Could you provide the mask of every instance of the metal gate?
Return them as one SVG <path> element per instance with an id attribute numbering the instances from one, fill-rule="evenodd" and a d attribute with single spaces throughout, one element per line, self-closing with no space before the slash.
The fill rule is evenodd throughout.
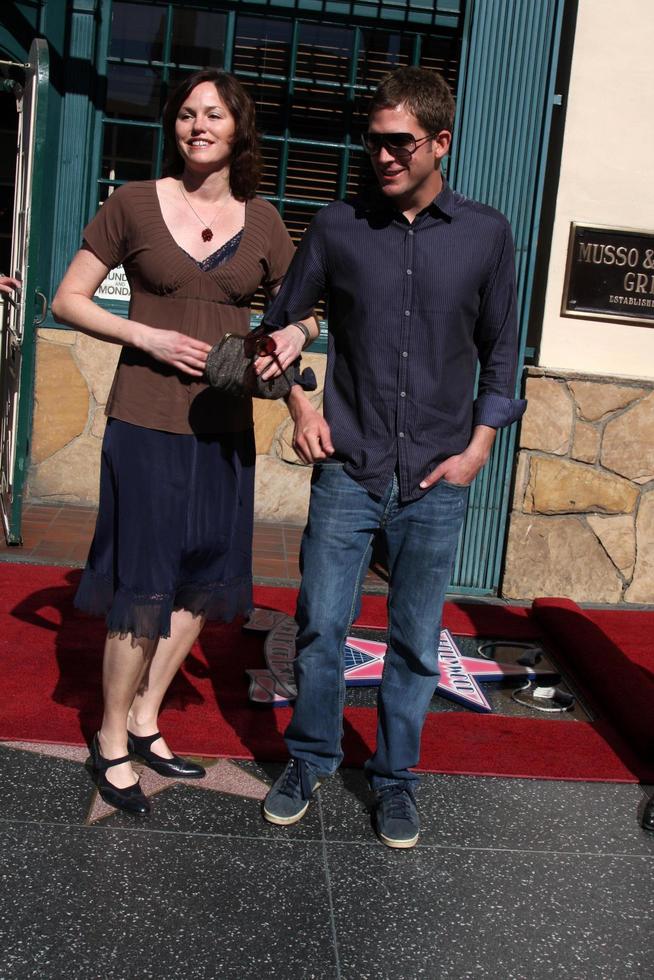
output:
<path id="1" fill-rule="evenodd" d="M 33 396 L 34 328 L 46 315 L 47 299 L 39 288 L 38 265 L 39 236 L 36 227 L 32 235 L 32 216 L 40 211 L 42 192 L 48 74 L 48 49 L 44 39 L 36 39 L 31 46 L 23 84 L 14 86 L 19 117 L 10 274 L 21 280 L 23 289 L 16 296 L 6 298 L 1 324 L 0 351 L 0 403 L 2 410 L 0 429 L 0 503 L 5 536 L 8 544 L 20 544 L 22 496 L 29 445 Z"/>
<path id="2" fill-rule="evenodd" d="M 557 97 L 554 90 L 564 4 L 562 0 L 469 0 L 457 103 L 458 107 L 450 179 L 456 190 L 499 209 L 509 218 L 515 238 L 520 338 L 520 359 L 516 395 L 520 386 L 526 340 L 552 110 Z M 489 463 L 473 483 L 450 591 L 469 594 L 494 594 L 499 586 L 515 448 L 516 426 L 499 430 Z"/>

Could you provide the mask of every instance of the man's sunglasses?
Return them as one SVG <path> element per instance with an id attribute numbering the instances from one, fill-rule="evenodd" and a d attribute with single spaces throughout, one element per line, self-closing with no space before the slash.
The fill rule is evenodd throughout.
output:
<path id="1" fill-rule="evenodd" d="M 438 134 L 434 133 L 417 139 L 410 133 L 399 132 L 395 133 L 388 133 L 368 132 L 362 134 L 361 139 L 364 150 L 371 156 L 378 155 L 383 146 L 391 155 L 400 156 L 412 156 L 420 144 L 428 140 L 434 139 Z"/>

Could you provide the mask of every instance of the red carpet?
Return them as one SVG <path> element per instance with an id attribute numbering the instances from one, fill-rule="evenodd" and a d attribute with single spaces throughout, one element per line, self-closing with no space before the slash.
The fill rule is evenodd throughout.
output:
<path id="1" fill-rule="evenodd" d="M 642 757 L 654 764 L 654 612 L 615 610 L 582 610 L 570 599 L 536 599 L 533 605 L 533 617 L 550 641 L 568 675 L 577 685 L 595 714 L 608 720 L 632 745 L 637 746 Z"/>
<path id="2" fill-rule="evenodd" d="M 98 727 L 101 712 L 100 687 L 103 623 L 75 613 L 71 602 L 80 571 L 63 568 L 0 563 L 0 652 L 3 664 L 3 688 L 0 739 L 84 743 Z M 429 715 L 423 735 L 421 769 L 435 772 L 601 781 L 654 781 L 654 768 L 639 760 L 609 725 L 611 718 L 598 695 L 592 700 L 604 722 L 594 724 L 537 718 L 520 719 L 460 712 Z M 161 724 L 177 752 L 200 755 L 282 760 L 286 754 L 281 734 L 290 715 L 290 709 L 255 708 L 248 703 L 245 668 L 263 666 L 261 635 L 243 633 L 238 624 L 208 626 L 171 688 Z M 541 625 L 542 611 L 536 623 L 524 609 L 461 603 L 447 605 L 444 624 L 455 633 L 530 640 L 546 630 L 551 635 L 549 622 Z M 358 766 L 367 757 L 374 742 L 376 719 L 374 709 L 355 708 L 346 711 L 345 728 L 346 764 Z M 293 613 L 295 594 L 288 590 L 259 587 L 254 594 L 257 604 Z M 385 624 L 385 599 L 368 595 L 364 600 L 359 625 L 380 627 Z M 639 702 L 640 728 L 624 733 L 636 746 L 643 743 L 638 733 L 649 726 L 654 706 L 654 700 Z M 587 623 L 600 633 L 606 628 L 608 646 L 612 648 L 613 613 L 601 619 Z M 561 664 L 578 675 L 570 660 L 569 646 L 558 635 L 550 648 L 562 651 Z M 595 674 L 605 673 L 600 662 L 607 652 L 596 646 Z M 633 639 L 634 657 L 643 656 L 637 639 Z"/>

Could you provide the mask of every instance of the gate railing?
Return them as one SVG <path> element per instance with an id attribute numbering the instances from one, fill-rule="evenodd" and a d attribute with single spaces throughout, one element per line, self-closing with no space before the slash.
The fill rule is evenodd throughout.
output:
<path id="1" fill-rule="evenodd" d="M 515 393 L 519 394 L 525 350 L 547 154 L 553 107 L 556 103 L 554 90 L 564 5 L 564 0 L 469 0 L 458 99 L 458 111 L 449 179 L 458 191 L 501 210 L 511 222 L 516 248 L 519 330 L 519 367 Z M 514 459 L 517 425 L 498 431 L 490 462 L 473 483 L 450 591 L 471 594 L 494 594 L 499 587 Z"/>

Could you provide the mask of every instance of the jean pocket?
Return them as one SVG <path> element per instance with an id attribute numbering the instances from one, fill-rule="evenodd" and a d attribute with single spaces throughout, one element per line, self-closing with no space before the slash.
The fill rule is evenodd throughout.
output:
<path id="1" fill-rule="evenodd" d="M 461 484 L 452 482 L 446 479 L 441 477 L 438 483 L 443 484 L 454 489 L 463 490 L 468 490 L 472 484 Z"/>
<path id="2" fill-rule="evenodd" d="M 319 482 L 323 485 L 327 483 L 331 485 L 336 481 L 341 481 L 344 474 L 344 462 L 328 459 L 316 461 L 313 463 L 311 475 L 311 483 L 312 487 L 316 486 Z"/>

